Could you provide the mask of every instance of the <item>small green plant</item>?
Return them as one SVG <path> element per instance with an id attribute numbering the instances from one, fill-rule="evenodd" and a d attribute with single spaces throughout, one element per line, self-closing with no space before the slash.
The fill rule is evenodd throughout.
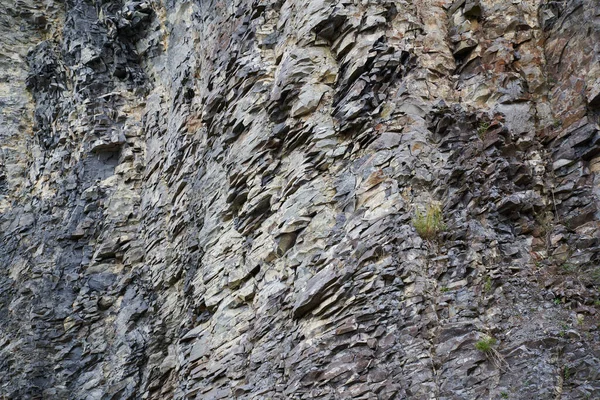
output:
<path id="1" fill-rule="evenodd" d="M 485 134 L 489 128 L 489 123 L 487 122 L 481 121 L 477 129 L 478 136 L 482 139 Z"/>
<path id="2" fill-rule="evenodd" d="M 510 398 L 509 397 L 508 393 L 506 392 L 501 392 L 500 394 L 501 398 L 506 399 Z"/>
<path id="3" fill-rule="evenodd" d="M 490 276 L 487 276 L 485 280 L 484 287 L 484 291 L 487 293 L 491 292 L 492 288 L 492 281 Z"/>
<path id="4" fill-rule="evenodd" d="M 564 380 L 566 381 L 570 379 L 573 375 L 573 373 L 570 368 L 566 365 L 565 365 L 563 369 Z"/>
<path id="5" fill-rule="evenodd" d="M 504 358 L 494 347 L 497 343 L 496 339 L 490 336 L 486 335 L 479 340 L 475 343 L 475 349 L 485 354 L 486 358 L 494 364 L 498 369 L 502 370 L 506 370 L 508 368 L 508 364 Z"/>
<path id="6" fill-rule="evenodd" d="M 554 304 L 556 305 L 560 305 L 561 301 L 560 298 L 555 298 L 553 301 Z"/>
<path id="7" fill-rule="evenodd" d="M 595 306 L 600 306 L 600 298 L 599 300 L 595 300 L 594 303 Z"/>
<path id="8" fill-rule="evenodd" d="M 451 290 L 447 287 L 441 287 L 440 290 L 442 293 L 446 293 L 450 291 Z"/>
<path id="9" fill-rule="evenodd" d="M 492 337 L 484 337 L 476 342 L 475 347 L 478 350 L 484 353 L 488 353 L 492 351 L 493 347 L 496 343 L 496 339 Z"/>
<path id="10" fill-rule="evenodd" d="M 574 265 L 569 263 L 565 263 L 561 265 L 561 267 L 562 271 L 566 274 L 571 274 L 576 272 L 577 270 L 577 266 Z"/>
<path id="11" fill-rule="evenodd" d="M 424 213 L 423 213 L 418 210 L 415 212 L 415 216 L 412 221 L 415 228 L 420 237 L 426 240 L 434 240 L 437 236 L 447 228 L 443 220 L 441 205 L 437 204 L 430 204 Z"/>
<path id="12" fill-rule="evenodd" d="M 559 335 L 561 338 L 565 338 L 568 330 L 569 329 L 569 325 L 568 324 L 563 322 L 562 324 L 561 322 L 561 329 L 559 333 Z"/>

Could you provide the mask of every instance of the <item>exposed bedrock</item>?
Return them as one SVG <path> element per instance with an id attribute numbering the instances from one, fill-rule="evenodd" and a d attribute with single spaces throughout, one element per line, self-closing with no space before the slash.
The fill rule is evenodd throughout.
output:
<path id="1" fill-rule="evenodd" d="M 600 389 L 600 4 L 595 0 L 194 0 L 0 0 L 0 399 L 599 399 Z M 434 214 L 442 221 L 425 233 L 421 224 Z"/>

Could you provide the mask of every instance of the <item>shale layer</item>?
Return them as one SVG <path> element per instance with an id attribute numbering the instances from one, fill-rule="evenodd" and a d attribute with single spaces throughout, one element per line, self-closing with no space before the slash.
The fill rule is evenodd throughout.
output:
<path id="1" fill-rule="evenodd" d="M 0 399 L 599 399 L 600 395 L 600 4 L 595 0 L 146 0 L 0 0 Z M 434 213 L 441 221 L 426 232 L 418 225 Z"/>

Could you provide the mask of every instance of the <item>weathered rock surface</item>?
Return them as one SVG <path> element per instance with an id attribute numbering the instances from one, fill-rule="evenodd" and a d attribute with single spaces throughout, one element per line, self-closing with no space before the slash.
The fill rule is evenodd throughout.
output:
<path id="1" fill-rule="evenodd" d="M 600 398 L 600 6 L 596 0 L 305 0 L 0 0 L 0 399 L 589 399 Z M 412 224 L 414 214 L 435 202 L 441 203 L 446 230 L 433 241 L 422 240 Z M 475 343 L 490 336 L 497 340 L 490 352 L 476 350 Z"/>

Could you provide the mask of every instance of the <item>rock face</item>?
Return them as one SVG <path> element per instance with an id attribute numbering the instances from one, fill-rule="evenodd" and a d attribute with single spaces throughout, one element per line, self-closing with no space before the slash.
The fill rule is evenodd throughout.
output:
<path id="1" fill-rule="evenodd" d="M 600 6 L 596 0 L 146 0 L 0 0 L 0 399 L 600 399 Z M 415 215 L 439 204 L 445 227 L 426 240 L 415 230 Z"/>

